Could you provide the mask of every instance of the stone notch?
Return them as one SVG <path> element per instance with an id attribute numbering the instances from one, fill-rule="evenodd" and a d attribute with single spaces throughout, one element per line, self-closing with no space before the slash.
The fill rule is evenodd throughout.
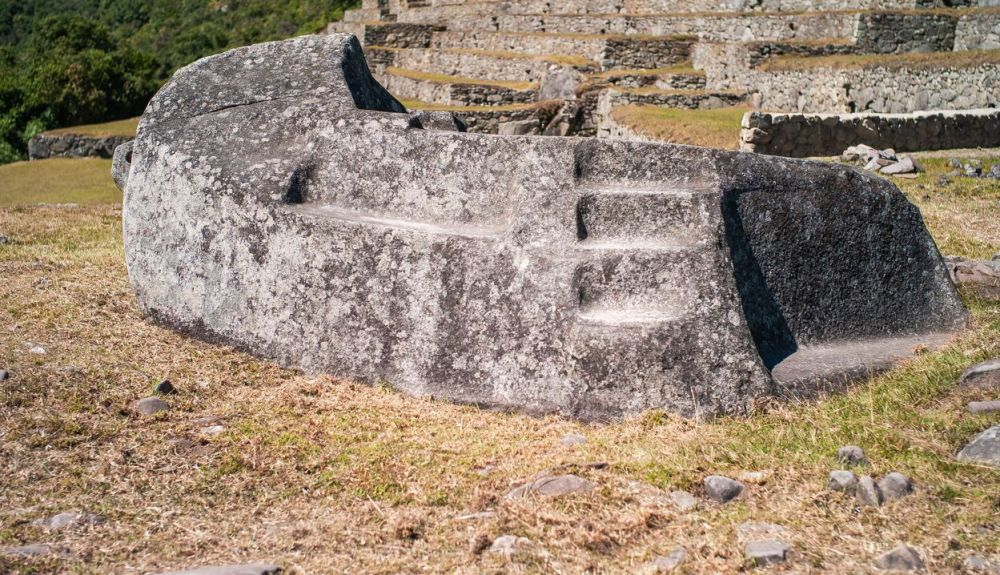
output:
<path id="1" fill-rule="evenodd" d="M 761 396 L 808 396 L 893 364 L 919 347 L 938 344 L 964 325 L 966 314 L 917 209 L 890 183 L 846 167 L 675 145 L 464 133 L 458 121 L 417 121 L 371 77 L 355 37 L 331 34 L 256 45 L 203 59 L 179 71 L 149 104 L 130 153 L 117 154 L 116 173 L 124 188 L 124 234 L 128 271 L 139 302 L 149 318 L 197 337 L 230 344 L 290 366 L 371 382 L 385 381 L 406 392 L 473 404 L 602 420 L 660 407 L 691 416 L 747 413 Z"/>

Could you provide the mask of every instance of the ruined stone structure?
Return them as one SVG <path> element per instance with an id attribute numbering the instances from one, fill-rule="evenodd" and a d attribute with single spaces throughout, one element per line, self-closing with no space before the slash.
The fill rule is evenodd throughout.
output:
<path id="1" fill-rule="evenodd" d="M 43 133 L 30 138 L 28 145 L 28 151 L 29 159 L 33 160 L 57 157 L 94 157 L 111 158 L 116 147 L 133 139 L 129 136 L 90 136 L 70 134 L 55 134 Z"/>
<path id="2" fill-rule="evenodd" d="M 664 0 L 478 0 L 364 0 L 360 9 L 348 11 L 343 22 L 332 23 L 329 31 L 354 32 L 365 46 L 375 77 L 394 95 L 414 108 L 452 110 L 467 119 L 470 130 L 497 133 L 505 122 L 517 123 L 505 132 L 592 136 L 621 135 L 629 130 L 615 125 L 610 114 L 618 106 L 641 105 L 680 108 L 715 108 L 741 104 L 766 112 L 805 113 L 904 113 L 927 110 L 959 110 L 997 107 L 1000 96 L 1000 2 L 994 0 L 736 0 L 723 2 Z"/>
<path id="3" fill-rule="evenodd" d="M 152 319 L 201 338 L 231 344 L 290 366 L 373 382 L 382 380 L 405 392 L 481 405 L 601 419 L 658 407 L 689 415 L 749 412 L 764 397 L 806 397 L 883 367 L 925 345 L 936 345 L 962 326 L 966 315 L 918 212 L 890 182 L 845 167 L 682 146 L 596 139 L 468 134 L 450 113 L 409 112 L 369 75 L 361 47 L 351 35 L 328 35 L 251 46 L 204 59 L 180 70 L 152 100 L 141 120 L 136 140 L 116 150 L 113 175 L 124 191 L 124 232 L 127 268 L 141 307 Z"/>

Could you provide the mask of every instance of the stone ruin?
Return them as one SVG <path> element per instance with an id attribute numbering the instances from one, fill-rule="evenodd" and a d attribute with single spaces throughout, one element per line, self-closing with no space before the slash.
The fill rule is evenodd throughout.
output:
<path id="1" fill-rule="evenodd" d="M 1000 146 L 1000 118 L 977 118 L 972 123 L 990 122 L 990 129 L 968 133 L 965 123 L 918 115 L 895 121 L 883 132 L 878 114 L 900 114 L 924 111 L 991 109 L 1000 105 L 1000 0 L 589 0 L 364 0 L 328 30 L 357 34 L 367 52 L 369 65 L 378 81 L 413 108 L 456 111 L 464 117 L 471 132 L 644 138 L 618 111 L 636 105 L 666 108 L 707 109 L 741 105 L 757 111 L 791 113 L 797 118 L 747 123 L 740 145 L 748 151 L 791 156 L 827 155 L 836 138 L 842 140 L 833 155 L 856 143 L 898 149 L 918 141 L 936 148 L 938 139 L 954 135 L 960 147 Z"/>
<path id="2" fill-rule="evenodd" d="M 848 167 L 686 146 L 600 139 L 489 135 L 464 132 L 461 121 L 449 113 L 409 112 L 370 76 L 361 47 L 354 36 L 335 34 L 250 46 L 203 59 L 179 70 L 147 106 L 135 141 L 116 150 L 113 176 L 124 191 L 124 232 L 127 269 L 141 307 L 151 319 L 196 337 L 232 345 L 291 367 L 371 382 L 384 381 L 407 393 L 490 407 L 602 420 L 656 408 L 693 416 L 748 413 L 761 399 L 808 397 L 887 366 L 920 348 L 939 344 L 964 325 L 966 314 L 918 211 L 893 184 Z"/>

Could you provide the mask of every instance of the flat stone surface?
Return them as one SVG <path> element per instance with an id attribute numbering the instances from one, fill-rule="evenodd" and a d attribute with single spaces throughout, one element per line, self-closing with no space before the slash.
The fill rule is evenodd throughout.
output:
<path id="1" fill-rule="evenodd" d="M 149 397 L 136 402 L 135 408 L 138 413 L 149 416 L 161 412 L 169 410 L 170 407 L 168 403 L 161 399 L 156 397 Z"/>
<path id="2" fill-rule="evenodd" d="M 505 497 L 512 499 L 518 499 L 533 494 L 545 496 L 558 496 L 575 493 L 587 492 L 592 490 L 597 486 L 593 482 L 572 474 L 556 476 L 549 476 L 543 477 L 517 487 L 510 491 Z"/>
<path id="3" fill-rule="evenodd" d="M 876 559 L 875 564 L 879 569 L 894 571 L 920 571 L 924 569 L 925 565 L 918 551 L 910 546 L 905 545 L 901 545 L 881 555 Z"/>
<path id="4" fill-rule="evenodd" d="M 862 505 L 876 507 L 882 506 L 883 500 L 883 496 L 877 484 L 871 476 L 864 475 L 859 477 L 857 485 L 855 489 L 855 495 L 857 499 Z"/>
<path id="5" fill-rule="evenodd" d="M 854 465 L 866 465 L 868 461 L 863 449 L 855 445 L 847 445 L 838 449 L 837 454 L 838 461 L 845 464 Z"/>
<path id="6" fill-rule="evenodd" d="M 957 457 L 960 461 L 964 461 L 972 463 L 977 463 L 1000 467 L 1000 424 L 984 431 L 977 436 L 958 453 Z"/>
<path id="7" fill-rule="evenodd" d="M 703 482 L 705 490 L 706 496 L 713 501 L 720 503 L 725 503 L 741 495 L 745 489 L 745 485 L 738 481 L 722 476 L 713 475 L 705 478 Z"/>
<path id="8" fill-rule="evenodd" d="M 700 504 L 699 499 L 689 492 L 681 490 L 670 491 L 669 498 L 671 502 L 679 511 L 686 512 L 696 509 Z"/>
<path id="9" fill-rule="evenodd" d="M 969 556 L 963 563 L 964 568 L 971 573 L 991 575 L 1000 575 L 1000 560 L 993 560 L 978 556 Z"/>
<path id="10" fill-rule="evenodd" d="M 501 535 L 495 539 L 487 550 L 488 553 L 496 554 L 509 557 L 525 550 L 532 544 L 529 539 L 512 535 Z"/>
<path id="11" fill-rule="evenodd" d="M 560 441 L 561 444 L 565 446 L 570 446 L 581 445 L 587 443 L 587 438 L 580 434 L 573 433 L 569 433 L 564 436 Z"/>
<path id="12" fill-rule="evenodd" d="M 63 512 L 50 517 L 38 520 L 35 524 L 49 530 L 56 531 L 64 529 L 89 525 L 98 525 L 103 523 L 107 520 L 104 516 L 87 512 Z"/>
<path id="13" fill-rule="evenodd" d="M 687 555 L 686 550 L 682 547 L 676 547 L 667 554 L 656 557 L 645 566 L 643 573 L 653 574 L 658 573 L 668 573 L 672 572 L 682 565 L 686 559 Z"/>
<path id="14" fill-rule="evenodd" d="M 746 559 L 757 566 L 766 566 L 785 562 L 790 548 L 788 544 L 777 540 L 770 539 L 766 540 L 749 541 L 744 548 Z"/>
<path id="15" fill-rule="evenodd" d="M 965 370 L 959 379 L 959 385 L 963 387 L 986 388 L 1000 390 L 1000 358 L 982 362 L 973 366 Z"/>
<path id="16" fill-rule="evenodd" d="M 193 568 L 188 570 L 172 571 L 160 575 L 279 575 L 284 571 L 279 565 L 261 563 L 259 564 L 239 564 L 219 566 L 208 566 Z"/>
<path id="17" fill-rule="evenodd" d="M 911 480 L 906 476 L 897 472 L 892 472 L 885 476 L 878 482 L 878 486 L 884 501 L 889 501 L 899 499 L 905 497 L 913 492 L 913 485 Z"/>
<path id="18" fill-rule="evenodd" d="M 838 491 L 853 494 L 858 484 L 858 478 L 854 472 L 847 470 L 835 470 L 830 473 L 828 481 L 828 489 L 832 491 Z"/>
<path id="19" fill-rule="evenodd" d="M 64 548 L 45 544 L 28 544 L 30 545 L 7 547 L 2 548 L 3 553 L 9 556 L 18 557 L 39 557 L 53 555 L 68 555 L 68 551 Z"/>
<path id="20" fill-rule="evenodd" d="M 969 402 L 968 406 L 968 411 L 975 414 L 986 414 L 1000 412 L 1000 400 L 994 400 L 992 401 L 977 401 Z"/>

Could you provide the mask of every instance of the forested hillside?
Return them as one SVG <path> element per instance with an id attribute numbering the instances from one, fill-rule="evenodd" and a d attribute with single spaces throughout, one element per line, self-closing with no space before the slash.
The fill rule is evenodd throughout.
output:
<path id="1" fill-rule="evenodd" d="M 0 0 L 0 164 L 26 158 L 26 141 L 35 134 L 50 128 L 118 119 L 140 114 L 150 97 L 176 68 L 204 56 L 236 46 L 316 32 L 354 2 L 347 0 Z"/>

